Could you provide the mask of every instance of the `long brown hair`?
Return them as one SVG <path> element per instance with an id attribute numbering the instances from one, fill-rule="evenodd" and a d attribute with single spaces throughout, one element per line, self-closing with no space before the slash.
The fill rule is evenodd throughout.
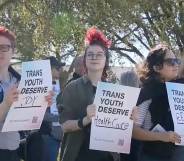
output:
<path id="1" fill-rule="evenodd" d="M 107 76 L 107 71 L 109 68 L 109 55 L 108 48 L 110 47 L 111 43 L 111 41 L 107 39 L 103 33 L 95 27 L 91 27 L 93 28 L 88 29 L 85 37 L 85 43 L 87 46 L 85 50 L 84 57 L 84 66 L 87 73 L 86 61 L 86 57 L 87 51 L 90 46 L 94 46 L 96 45 L 102 48 L 105 54 L 106 58 L 105 66 L 103 70 L 102 76 L 102 80 L 105 80 L 106 79 L 108 75 Z"/>

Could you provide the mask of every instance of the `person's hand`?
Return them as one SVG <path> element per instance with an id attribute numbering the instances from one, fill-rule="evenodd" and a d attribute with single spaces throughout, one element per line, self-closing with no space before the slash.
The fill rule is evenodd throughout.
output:
<path id="1" fill-rule="evenodd" d="M 48 107 L 50 107 L 52 103 L 52 97 L 54 96 L 54 92 L 53 91 L 49 91 L 49 93 L 46 97 L 45 95 L 45 99 L 48 103 Z"/>
<path id="2" fill-rule="evenodd" d="M 181 142 L 181 137 L 176 133 L 172 131 L 167 131 L 169 132 L 164 132 L 160 133 L 161 137 L 160 141 L 166 142 L 179 143 Z"/>
<path id="3" fill-rule="evenodd" d="M 94 117 L 96 113 L 96 105 L 94 104 L 90 104 L 92 105 L 88 105 L 87 108 L 87 116 L 88 120 L 92 121 L 91 120 L 93 116 Z"/>
<path id="4" fill-rule="evenodd" d="M 16 85 L 14 85 L 10 87 L 7 91 L 7 92 L 4 97 L 4 102 L 9 108 L 12 104 L 12 103 L 18 100 L 18 97 L 19 93 Z"/>
<path id="5" fill-rule="evenodd" d="M 137 122 L 138 118 L 138 114 L 139 116 L 138 112 L 139 110 L 137 106 L 133 107 L 132 113 L 130 117 L 130 119 L 134 121 L 135 122 Z"/>

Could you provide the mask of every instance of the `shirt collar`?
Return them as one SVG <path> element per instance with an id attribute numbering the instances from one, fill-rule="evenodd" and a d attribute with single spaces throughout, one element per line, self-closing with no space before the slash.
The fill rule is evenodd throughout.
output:
<path id="1" fill-rule="evenodd" d="M 91 83 L 90 79 L 86 76 L 88 75 L 86 75 L 82 76 L 82 77 L 84 84 Z M 101 82 L 109 82 L 105 80 L 104 80 Z"/>
<path id="2" fill-rule="evenodd" d="M 91 83 L 90 79 L 86 76 L 88 75 L 86 75 L 82 76 L 82 77 L 84 84 Z"/>

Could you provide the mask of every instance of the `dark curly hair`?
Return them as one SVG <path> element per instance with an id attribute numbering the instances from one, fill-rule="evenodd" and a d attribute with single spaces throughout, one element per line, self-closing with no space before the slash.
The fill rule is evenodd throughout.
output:
<path id="1" fill-rule="evenodd" d="M 168 45 L 164 43 L 157 44 L 154 48 L 150 49 L 149 53 L 147 57 L 142 66 L 138 68 L 138 71 L 140 79 L 142 83 L 145 83 L 151 79 L 155 79 L 160 80 L 161 78 L 159 73 L 155 71 L 155 67 L 159 69 L 162 69 L 163 67 L 164 59 L 167 52 L 167 51 L 171 50 Z"/>

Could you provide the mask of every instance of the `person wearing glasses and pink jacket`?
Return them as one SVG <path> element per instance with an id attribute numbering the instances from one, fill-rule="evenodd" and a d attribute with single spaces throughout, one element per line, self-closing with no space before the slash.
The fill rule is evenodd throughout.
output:
<path id="1" fill-rule="evenodd" d="M 20 76 L 10 65 L 10 61 L 15 52 L 15 45 L 16 39 L 14 34 L 4 26 L 0 26 L 0 161 L 19 161 L 20 159 L 17 154 L 17 151 L 19 147 L 20 141 L 20 136 L 18 131 L 14 132 L 1 132 L 6 116 L 13 102 L 18 100 L 18 92 L 17 87 L 20 80 Z M 46 97 L 46 99 L 50 105 L 51 104 L 52 94 L 51 94 Z"/>

